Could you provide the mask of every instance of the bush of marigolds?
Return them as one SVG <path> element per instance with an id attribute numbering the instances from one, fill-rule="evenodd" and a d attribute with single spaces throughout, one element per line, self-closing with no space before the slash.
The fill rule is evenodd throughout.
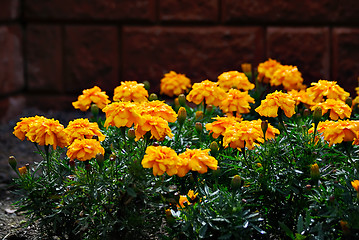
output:
<path id="1" fill-rule="evenodd" d="M 39 154 L 39 161 L 31 165 L 19 166 L 12 155 L 9 159 L 9 163 L 18 176 L 14 181 L 21 198 L 17 203 L 19 211 L 26 213 L 31 223 L 37 221 L 44 239 L 56 237 L 62 239 L 352 239 L 359 238 L 359 145 L 358 97 L 354 99 L 334 81 L 320 80 L 305 87 L 301 74 L 295 66 L 283 65 L 271 58 L 252 69 L 250 64 L 242 64 L 242 72 L 235 71 L 223 72 L 216 81 L 205 80 L 194 84 L 184 75 L 172 71 L 164 75 L 158 95 L 148 93 L 148 84 L 126 81 L 114 89 L 113 101 L 97 86 L 85 90 L 73 104 L 75 109 L 92 112 L 90 119 L 75 119 L 64 126 L 59 121 L 42 116 L 22 117 L 14 129 L 14 135 L 19 139 L 33 142 Z"/>

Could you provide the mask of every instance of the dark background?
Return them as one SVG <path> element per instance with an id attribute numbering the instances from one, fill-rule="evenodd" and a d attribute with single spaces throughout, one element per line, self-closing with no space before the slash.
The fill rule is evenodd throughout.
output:
<path id="1" fill-rule="evenodd" d="M 322 79 L 336 81 L 354 96 L 359 74 L 359 0 L 338 1 L 332 0 L 275 0 L 271 1 L 265 0 L 0 0 L 0 122 L 4 122 L 22 113 L 24 108 L 35 107 L 47 110 L 68 110 L 73 108 L 71 104 L 84 89 L 98 85 L 111 96 L 115 87 L 122 81 L 134 80 L 140 82 L 147 80 L 152 83 L 151 92 L 157 92 L 162 75 L 171 70 L 186 74 L 194 83 L 207 79 L 214 81 L 223 71 L 240 70 L 240 64 L 246 62 L 256 65 L 270 58 L 275 59 L 286 65 L 296 65 L 302 73 L 306 84 Z"/>

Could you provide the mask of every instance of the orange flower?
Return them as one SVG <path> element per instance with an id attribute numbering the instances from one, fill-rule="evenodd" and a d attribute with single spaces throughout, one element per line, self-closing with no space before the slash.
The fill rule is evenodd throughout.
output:
<path id="1" fill-rule="evenodd" d="M 109 101 L 105 91 L 102 92 L 100 88 L 96 86 L 90 89 L 83 90 L 83 94 L 78 97 L 78 101 L 72 103 L 72 105 L 77 109 L 81 109 L 79 110 L 84 111 L 88 110 L 91 105 L 91 103 L 95 103 L 100 109 L 103 109 L 106 105 L 110 103 L 110 99 Z"/>
<path id="2" fill-rule="evenodd" d="M 351 109 L 347 104 L 340 100 L 328 99 L 324 102 L 318 103 L 310 109 L 313 110 L 317 107 L 320 107 L 322 110 L 322 114 L 324 115 L 329 109 L 330 111 L 330 116 L 329 114 L 330 119 L 334 120 L 346 118 L 350 118 L 351 114 Z"/>
<path id="3" fill-rule="evenodd" d="M 134 140 L 138 141 L 145 133 L 150 131 L 152 136 L 151 138 L 154 138 L 160 141 L 164 140 L 165 136 L 169 136 L 172 139 L 173 135 L 170 128 L 169 129 L 168 123 L 167 121 L 159 117 L 150 115 L 143 115 L 142 117 L 144 121 L 143 123 L 139 124 L 136 125 L 135 130 L 136 139 Z"/>
<path id="4" fill-rule="evenodd" d="M 249 103 L 255 103 L 254 98 L 251 97 L 248 93 L 249 92 L 243 92 L 239 90 L 235 89 L 230 89 L 228 93 L 226 98 L 224 98 L 221 102 L 220 107 L 224 113 L 230 112 L 230 113 L 234 112 L 239 113 L 249 113 L 251 107 L 250 107 Z"/>
<path id="5" fill-rule="evenodd" d="M 218 81 L 219 87 L 220 87 L 226 91 L 227 91 L 232 88 L 241 89 L 245 91 L 252 90 L 255 86 L 254 84 L 250 83 L 246 75 L 237 71 L 228 71 L 230 72 L 225 72 L 218 76 Z"/>
<path id="6" fill-rule="evenodd" d="M 282 66 L 280 63 L 275 60 L 273 60 L 269 58 L 268 60 L 258 65 L 258 81 L 261 82 L 268 83 L 272 77 L 274 73 L 278 68 Z"/>
<path id="7" fill-rule="evenodd" d="M 308 94 L 312 97 L 314 102 L 321 102 L 325 96 L 328 99 L 332 99 L 345 101 L 350 94 L 338 85 L 336 81 L 319 80 L 317 83 L 311 83 L 313 86 L 307 89 Z"/>
<path id="8" fill-rule="evenodd" d="M 301 101 L 304 104 L 308 106 L 312 106 L 316 104 L 313 102 L 313 98 L 311 98 L 306 90 L 301 90 L 299 91 L 294 89 L 287 92 L 292 98 L 292 99 L 296 101 L 296 105 L 298 105 Z"/>
<path id="9" fill-rule="evenodd" d="M 277 117 L 278 115 L 278 108 L 281 108 L 284 112 L 285 115 L 290 118 L 295 112 L 295 101 L 287 94 L 280 91 L 274 91 L 276 92 L 267 95 L 265 99 L 261 101 L 261 105 L 254 110 L 259 113 L 261 116 L 272 117 Z"/>
<path id="10" fill-rule="evenodd" d="M 297 89 L 302 89 L 306 87 L 301 83 L 303 83 L 303 79 L 300 72 L 299 72 L 297 67 L 295 66 L 288 65 L 284 65 L 277 68 L 277 69 L 273 74 L 271 79 L 270 80 L 270 84 L 276 86 L 283 85 L 284 89 L 288 90 Z"/>
<path id="11" fill-rule="evenodd" d="M 178 155 L 179 158 L 182 159 L 182 164 L 178 166 L 178 170 L 177 174 L 180 178 L 181 177 L 185 176 L 190 170 L 195 171 L 196 171 L 202 174 L 207 172 L 208 168 L 212 169 L 213 170 L 217 170 L 218 162 L 215 158 L 209 155 L 210 149 L 200 150 L 202 149 L 186 149 L 186 151 L 185 152 Z"/>
<path id="12" fill-rule="evenodd" d="M 359 180 L 355 180 L 351 182 L 351 184 L 355 190 L 359 193 Z"/>
<path id="13" fill-rule="evenodd" d="M 183 74 L 178 74 L 174 71 L 170 71 L 170 72 L 165 74 L 163 79 L 161 79 L 160 90 L 160 94 L 165 94 L 171 97 L 175 95 L 177 96 L 181 94 L 186 92 L 191 86 L 191 82 L 189 78 L 188 78 Z"/>
<path id="14" fill-rule="evenodd" d="M 74 121 L 70 121 L 68 125 L 65 129 L 65 131 L 69 138 L 69 144 L 70 144 L 76 139 L 89 139 L 94 138 L 92 137 L 96 135 L 98 137 L 99 141 L 104 141 L 105 139 L 105 135 L 103 135 L 99 128 L 97 123 L 90 123 L 88 119 L 78 118 L 80 119 L 75 119 Z"/>
<path id="15" fill-rule="evenodd" d="M 103 110 L 106 114 L 106 120 L 104 124 L 104 127 L 113 126 L 115 126 L 119 128 L 122 127 L 127 126 L 125 127 L 130 127 L 134 124 L 143 124 L 144 120 L 139 113 L 137 104 L 129 102 L 113 102 L 104 108 Z"/>
<path id="16" fill-rule="evenodd" d="M 141 163 L 144 168 L 153 168 L 153 175 L 155 176 L 159 175 L 163 175 L 165 172 L 170 176 L 177 174 L 177 165 L 181 165 L 181 161 L 178 156 L 174 150 L 168 147 L 164 146 L 149 146 L 146 150 L 145 155 Z"/>
<path id="17" fill-rule="evenodd" d="M 205 126 L 206 130 L 211 132 L 213 137 L 213 138 L 217 138 L 221 135 L 223 135 L 227 127 L 234 125 L 237 122 L 241 121 L 241 119 L 234 117 L 222 117 L 216 116 L 218 117 L 212 118 L 216 120 L 215 121 L 211 123 L 207 123 Z"/>
<path id="18" fill-rule="evenodd" d="M 177 204 L 178 209 L 180 207 L 184 208 L 186 205 L 184 204 L 191 205 L 191 203 L 189 199 L 186 197 L 188 197 L 193 201 L 197 198 L 198 194 L 197 192 L 195 195 L 193 190 L 189 190 L 187 194 L 188 195 L 180 195 L 179 203 L 180 205 L 178 206 Z"/>
<path id="19" fill-rule="evenodd" d="M 132 101 L 137 102 L 141 102 L 148 101 L 148 96 L 149 96 L 147 91 L 142 83 L 138 83 L 135 81 L 124 81 L 126 82 L 121 82 L 121 85 L 115 88 L 114 93 L 114 98 L 113 96 L 114 101 L 128 101 L 128 102 Z"/>
<path id="20" fill-rule="evenodd" d="M 103 147 L 101 146 L 100 142 L 94 139 L 75 139 L 73 143 L 69 146 L 67 151 L 67 155 L 70 159 L 71 160 L 77 159 L 80 161 L 86 161 L 96 157 L 97 154 L 100 153 L 104 156 L 105 151 Z"/>
<path id="21" fill-rule="evenodd" d="M 24 166 L 20 168 L 18 168 L 18 170 L 20 175 L 22 176 L 26 174 L 27 172 L 27 168 L 28 167 Z"/>
<path id="22" fill-rule="evenodd" d="M 160 117 L 169 122 L 175 122 L 177 119 L 177 114 L 172 108 L 172 107 L 167 104 L 163 101 L 161 101 L 155 100 L 157 101 L 144 102 L 139 105 L 139 111 L 141 115 L 146 115 L 144 114 Z"/>
<path id="23" fill-rule="evenodd" d="M 208 80 L 205 80 L 200 83 L 196 83 L 194 84 L 192 89 L 189 93 L 186 98 L 189 101 L 194 103 L 198 105 L 204 101 L 205 101 L 207 105 L 212 104 L 210 105 L 218 106 L 223 99 L 226 95 L 225 91 L 222 89 L 218 87 L 218 83 L 212 82 Z"/>
<path id="24" fill-rule="evenodd" d="M 36 117 L 24 118 L 23 117 L 22 122 L 18 123 L 14 129 L 14 133 L 18 138 L 22 140 L 26 137 L 31 141 L 36 143 L 40 145 L 52 145 L 54 150 L 58 146 L 62 148 L 68 146 L 68 137 L 64 130 L 64 126 L 56 120 L 52 119 L 48 119 L 44 117 L 34 116 Z"/>

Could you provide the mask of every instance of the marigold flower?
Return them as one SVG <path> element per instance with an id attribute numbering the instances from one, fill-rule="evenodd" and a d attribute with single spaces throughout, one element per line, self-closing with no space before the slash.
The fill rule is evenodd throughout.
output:
<path id="1" fill-rule="evenodd" d="M 164 94 L 168 96 L 172 97 L 175 95 L 177 96 L 181 94 L 186 92 L 191 86 L 191 82 L 189 78 L 188 78 L 183 74 L 178 74 L 174 71 L 170 71 L 170 72 L 165 74 L 163 79 L 161 79 L 160 90 L 160 94 Z"/>
<path id="2" fill-rule="evenodd" d="M 242 120 L 235 117 L 222 117 L 216 116 L 218 117 L 212 118 L 216 120 L 215 121 L 211 123 L 207 123 L 205 126 L 206 130 L 212 133 L 213 138 L 217 138 L 221 135 L 223 135 L 226 130 L 226 128 L 233 125 L 237 122 L 241 121 Z"/>
<path id="3" fill-rule="evenodd" d="M 69 144 L 70 144 L 76 139 L 89 139 L 94 138 L 92 137 L 96 135 L 98 137 L 99 141 L 104 141 L 105 139 L 105 135 L 103 135 L 99 128 L 97 123 L 93 122 L 92 124 L 88 119 L 79 118 L 69 122 L 68 126 L 66 127 L 64 131 L 65 131 L 69 138 Z"/>
<path id="4" fill-rule="evenodd" d="M 151 138 L 154 138 L 158 140 L 158 141 L 162 141 L 165 137 L 165 136 L 169 136 L 171 139 L 173 136 L 171 130 L 168 125 L 168 122 L 160 117 L 148 115 L 143 115 L 142 117 L 144 121 L 144 122 L 135 126 L 135 131 L 136 139 L 134 140 L 138 141 L 143 135 L 150 131 L 152 136 Z"/>
<path id="5" fill-rule="evenodd" d="M 101 146 L 100 142 L 94 139 L 75 139 L 73 143 L 68 147 L 67 154 L 70 160 L 78 159 L 80 161 L 86 161 L 96 157 L 97 154 L 100 153 L 104 156 L 105 151 L 103 147 Z"/>
<path id="6" fill-rule="evenodd" d="M 145 120 L 143 119 L 138 110 L 138 105 L 134 103 L 128 102 L 113 102 L 104 108 L 103 110 L 106 114 L 106 120 L 104 124 L 104 127 L 113 126 L 115 126 L 119 128 L 122 127 L 127 126 L 125 127 L 130 127 L 134 124 L 143 124 Z"/>
<path id="7" fill-rule="evenodd" d="M 182 163 L 176 152 L 172 149 L 168 147 L 164 146 L 149 146 L 146 150 L 145 155 L 141 163 L 144 168 L 153 168 L 153 175 L 155 176 L 159 175 L 163 175 L 165 172 L 170 176 L 177 174 L 177 165 L 181 165 Z"/>
<path id="8" fill-rule="evenodd" d="M 256 101 L 247 93 L 249 92 L 243 92 L 239 90 L 235 89 L 230 89 L 228 93 L 227 92 L 227 97 L 222 100 L 220 106 L 219 106 L 225 114 L 226 113 L 228 112 L 233 113 L 233 112 L 240 113 L 249 113 L 251 108 L 249 103 L 253 103 Z"/>
<path id="9" fill-rule="evenodd" d="M 270 83 L 272 86 L 276 86 L 283 85 L 284 89 L 288 90 L 297 89 L 302 89 L 306 87 L 301 83 L 303 83 L 303 79 L 301 74 L 296 66 L 286 65 L 282 65 L 274 72 L 271 79 L 270 78 Z"/>
<path id="10" fill-rule="evenodd" d="M 332 99 L 345 101 L 350 94 L 338 85 L 336 81 L 319 80 L 317 83 L 311 83 L 312 87 L 308 88 L 307 90 L 308 94 L 312 97 L 314 102 L 321 102 L 325 96 L 328 99 Z"/>
<path id="11" fill-rule="evenodd" d="M 128 102 L 132 101 L 137 102 L 141 102 L 148 101 L 148 92 L 145 88 L 143 83 L 138 83 L 135 81 L 124 81 L 126 82 L 121 82 L 121 85 L 115 88 L 114 91 L 114 95 L 113 100 L 116 101 L 121 101 Z"/>
<path id="12" fill-rule="evenodd" d="M 276 92 L 267 95 L 265 99 L 261 101 L 261 105 L 254 110 L 259 113 L 261 116 L 272 117 L 277 117 L 278 115 L 278 108 L 281 108 L 284 112 L 285 115 L 290 118 L 295 112 L 295 101 L 287 94 L 280 91 L 274 91 Z"/>
<path id="13" fill-rule="evenodd" d="M 192 89 L 189 93 L 186 98 L 189 101 L 194 103 L 198 105 L 204 100 L 207 105 L 210 104 L 215 106 L 219 106 L 219 105 L 222 100 L 226 95 L 225 91 L 221 88 L 218 87 L 218 83 L 212 82 L 208 80 L 205 80 L 200 83 L 194 83 Z"/>
<path id="14" fill-rule="evenodd" d="M 193 190 L 189 190 L 187 194 L 188 195 L 180 195 L 179 201 L 180 207 L 184 208 L 185 206 L 186 205 L 184 204 L 191 205 L 191 202 L 189 201 L 194 201 L 198 195 L 198 193 L 196 193 L 195 195 Z M 190 200 L 187 198 L 188 197 L 192 200 Z M 177 207 L 179 207 L 178 204 Z"/>
<path id="15" fill-rule="evenodd" d="M 167 104 L 163 101 L 161 101 L 155 100 L 157 101 L 146 102 L 140 103 L 138 107 L 141 115 L 146 115 L 144 114 L 160 117 L 169 122 L 175 122 L 177 119 L 177 114 L 172 108 L 172 107 Z"/>
<path id="16" fill-rule="evenodd" d="M 313 110 L 317 107 L 320 107 L 322 110 L 322 114 L 328 113 L 327 112 L 329 109 L 330 111 L 330 116 L 329 114 L 330 119 L 334 120 L 346 118 L 350 118 L 351 114 L 351 109 L 347 104 L 340 100 L 328 99 L 324 102 L 318 103 L 310 109 Z"/>
<path id="17" fill-rule="evenodd" d="M 355 190 L 359 193 L 359 180 L 353 180 L 355 181 L 351 181 L 351 184 Z"/>
<path id="18" fill-rule="evenodd" d="M 226 91 L 227 91 L 232 88 L 241 89 L 245 91 L 252 90 L 255 86 L 254 84 L 250 83 L 247 76 L 243 73 L 236 71 L 228 71 L 230 72 L 225 72 L 218 76 L 218 81 L 219 87 L 220 87 Z"/>
<path id="19" fill-rule="evenodd" d="M 207 172 L 209 168 L 213 170 L 217 170 L 218 165 L 218 161 L 213 157 L 209 155 L 210 149 L 203 149 L 205 150 L 197 149 L 186 149 L 186 151 L 178 155 L 179 158 L 182 159 L 182 164 L 178 166 L 178 170 L 177 174 L 180 178 L 181 177 L 185 176 L 190 170 L 192 171 L 196 171 L 202 174 Z"/>
<path id="20" fill-rule="evenodd" d="M 22 176 L 26 174 L 27 172 L 27 168 L 28 167 L 24 166 L 20 168 L 18 168 L 18 170 L 20 175 Z"/>
<path id="21" fill-rule="evenodd" d="M 327 121 L 318 123 L 317 130 L 318 132 L 323 134 L 323 137 L 325 141 L 329 142 L 329 146 L 346 141 L 344 142 L 352 141 L 356 138 L 358 138 L 359 125 L 359 121 L 341 120 L 335 121 L 331 121 L 327 120 Z M 313 133 L 314 131 L 314 123 L 312 128 L 308 130 L 308 133 Z"/>
<path id="22" fill-rule="evenodd" d="M 266 83 L 270 83 L 269 82 L 272 77 L 274 73 L 278 68 L 282 66 L 280 63 L 275 60 L 269 58 L 268 60 L 264 62 L 259 64 L 257 69 L 258 71 L 258 81 Z"/>
<path id="23" fill-rule="evenodd" d="M 300 104 L 301 102 L 306 105 L 308 106 L 312 106 L 316 104 L 315 103 L 313 100 L 314 98 L 311 97 L 306 90 L 296 90 L 294 89 L 287 92 L 292 98 L 292 99 L 296 101 L 296 105 Z"/>
<path id="24" fill-rule="evenodd" d="M 100 91 L 102 90 L 98 87 L 96 86 L 90 89 L 83 90 L 83 94 L 78 97 L 78 101 L 72 103 L 73 107 L 82 111 L 87 111 L 91 105 L 91 103 L 95 103 L 100 109 L 103 109 L 106 105 L 110 103 L 110 101 L 107 96 L 105 91 Z"/>
<path id="25" fill-rule="evenodd" d="M 68 146 L 68 137 L 64 130 L 64 125 L 60 124 L 58 120 L 50 119 L 40 116 L 34 116 L 36 117 L 25 118 L 21 118 L 22 121 L 15 126 L 14 131 L 14 135 L 18 137 L 18 138 L 22 140 L 26 137 L 31 141 L 36 143 L 40 145 L 52 145 L 54 150 L 58 146 L 62 148 Z"/>

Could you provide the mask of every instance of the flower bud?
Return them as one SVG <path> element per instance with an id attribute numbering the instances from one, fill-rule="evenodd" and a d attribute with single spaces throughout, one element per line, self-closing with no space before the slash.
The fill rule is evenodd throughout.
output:
<path id="1" fill-rule="evenodd" d="M 261 163 L 257 163 L 257 167 L 260 168 L 262 167 L 262 164 Z"/>
<path id="2" fill-rule="evenodd" d="M 206 106 L 206 113 L 212 113 L 213 109 L 213 105 L 209 104 Z"/>
<path id="3" fill-rule="evenodd" d="M 75 161 L 74 160 L 70 160 L 69 163 L 70 167 L 75 167 Z"/>
<path id="4" fill-rule="evenodd" d="M 317 163 L 314 164 L 312 164 L 310 170 L 310 174 L 312 181 L 315 181 L 313 182 L 317 183 L 320 177 L 319 165 L 318 167 Z"/>
<path id="5" fill-rule="evenodd" d="M 144 88 L 148 91 L 150 90 L 150 82 L 148 81 L 143 81 Z"/>
<path id="6" fill-rule="evenodd" d="M 10 156 L 8 160 L 9 164 L 12 168 L 12 169 L 16 171 L 17 162 L 15 157 L 14 156 Z"/>
<path id="7" fill-rule="evenodd" d="M 96 104 L 92 103 L 94 104 L 91 104 L 91 112 L 93 115 L 93 116 L 97 117 L 99 113 L 99 108 Z"/>
<path id="8" fill-rule="evenodd" d="M 310 110 L 306 108 L 306 109 L 303 110 L 303 115 L 304 117 L 308 117 L 310 114 Z"/>
<path id="9" fill-rule="evenodd" d="M 153 146 L 157 147 L 161 145 L 157 142 L 153 142 L 152 145 Z"/>
<path id="10" fill-rule="evenodd" d="M 210 151 L 212 156 L 216 156 L 218 152 L 219 149 L 218 144 L 216 141 L 213 141 L 210 145 L 209 147 L 211 151 Z"/>
<path id="11" fill-rule="evenodd" d="M 195 125 L 195 130 L 198 132 L 196 133 L 201 133 L 203 129 L 203 126 L 201 122 L 196 122 Z"/>
<path id="12" fill-rule="evenodd" d="M 195 120 L 202 120 L 203 118 L 203 111 L 196 111 L 195 114 Z"/>
<path id="13" fill-rule="evenodd" d="M 158 96 L 154 93 L 152 93 L 149 97 L 149 101 L 153 101 L 158 100 Z"/>
<path id="14" fill-rule="evenodd" d="M 242 63 L 241 66 L 242 71 L 245 73 L 251 73 L 252 71 L 251 64 L 249 63 Z"/>
<path id="15" fill-rule="evenodd" d="M 351 97 L 347 97 L 346 101 L 344 102 L 350 107 L 352 107 L 352 102 L 353 102 Z"/>
<path id="16" fill-rule="evenodd" d="M 231 182 L 231 186 L 234 191 L 238 190 L 241 186 L 241 181 L 242 183 L 241 177 L 239 175 L 235 175 L 232 180 Z"/>
<path id="17" fill-rule="evenodd" d="M 111 162 L 115 161 L 116 159 L 117 158 L 115 154 L 111 154 L 109 158 Z"/>
<path id="18" fill-rule="evenodd" d="M 96 160 L 99 166 L 102 167 L 104 162 L 104 155 L 101 153 L 97 153 L 96 156 Z"/>
<path id="19" fill-rule="evenodd" d="M 24 166 L 18 169 L 18 170 L 21 176 L 25 175 L 27 173 L 27 169 L 26 166 Z"/>
<path id="20" fill-rule="evenodd" d="M 135 138 L 135 130 L 133 129 L 129 129 L 127 135 L 130 140 L 134 140 Z"/>
<path id="21" fill-rule="evenodd" d="M 317 107 L 314 109 L 313 116 L 313 120 L 316 125 L 318 124 L 322 116 L 322 111 L 321 107 Z"/>
<path id="22" fill-rule="evenodd" d="M 264 137 L 266 134 L 266 132 L 268 128 L 268 121 L 266 120 L 264 121 L 262 121 L 261 124 L 261 128 L 263 132 Z"/>
<path id="23" fill-rule="evenodd" d="M 187 106 L 186 105 L 186 98 L 184 94 L 180 94 L 178 97 L 179 104 L 183 107 Z"/>
<path id="24" fill-rule="evenodd" d="M 340 223 L 342 230 L 345 235 L 347 235 L 351 232 L 350 231 L 349 225 L 347 221 L 341 220 Z"/>
<path id="25" fill-rule="evenodd" d="M 184 125 L 183 124 L 185 121 L 187 117 L 187 112 L 185 108 L 184 107 L 180 107 L 179 111 L 178 112 L 178 118 L 177 120 L 180 125 Z"/>

